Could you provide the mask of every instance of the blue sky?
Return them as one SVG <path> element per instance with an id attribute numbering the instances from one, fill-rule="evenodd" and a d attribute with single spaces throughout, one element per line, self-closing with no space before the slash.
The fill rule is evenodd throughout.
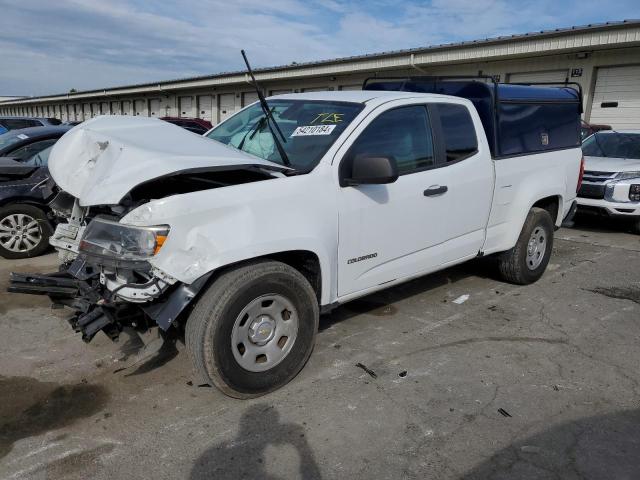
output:
<path id="1" fill-rule="evenodd" d="M 80 90 L 185 77 L 241 69 L 242 61 L 239 50 L 246 49 L 254 66 L 268 66 L 476 39 L 562 27 L 639 17 L 638 0 L 603 1 L 599 0 L 435 0 L 431 1 L 263 0 L 0 0 L 0 95 L 39 95 L 65 92 L 72 88 Z"/>

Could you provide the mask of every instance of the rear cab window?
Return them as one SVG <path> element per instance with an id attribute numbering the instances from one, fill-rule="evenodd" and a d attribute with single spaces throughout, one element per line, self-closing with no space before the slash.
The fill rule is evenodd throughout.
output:
<path id="1" fill-rule="evenodd" d="M 467 158 L 478 152 L 478 142 L 475 127 L 468 108 L 463 105 L 457 104 L 451 104 L 437 103 L 432 106 L 433 110 L 437 113 L 440 123 L 442 140 L 444 148 L 445 158 L 446 163 L 456 162 Z"/>

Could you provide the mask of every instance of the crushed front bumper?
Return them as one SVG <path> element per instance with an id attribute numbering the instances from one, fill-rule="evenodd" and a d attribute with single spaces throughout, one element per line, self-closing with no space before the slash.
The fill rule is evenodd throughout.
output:
<path id="1" fill-rule="evenodd" d="M 130 294 L 149 291 L 152 283 L 157 285 L 158 281 L 153 278 L 151 282 L 122 284 L 115 288 L 110 286 L 102 260 L 80 255 L 69 265 L 58 272 L 47 274 L 31 274 L 11 273 L 8 291 L 12 293 L 43 295 L 49 295 L 54 308 L 70 308 L 74 313 L 68 320 L 75 331 L 81 333 L 84 341 L 89 342 L 101 330 L 112 340 L 117 340 L 124 327 L 129 326 L 143 331 L 155 324 L 164 330 L 168 330 L 207 282 L 211 274 L 204 276 L 189 285 L 178 283 L 165 286 L 152 296 L 135 298 L 129 302 L 119 297 L 118 292 L 128 288 Z M 136 267 L 145 268 L 140 265 L 124 265 L 120 262 L 116 267 L 110 266 L 120 272 L 129 267 L 130 273 L 134 273 Z"/>

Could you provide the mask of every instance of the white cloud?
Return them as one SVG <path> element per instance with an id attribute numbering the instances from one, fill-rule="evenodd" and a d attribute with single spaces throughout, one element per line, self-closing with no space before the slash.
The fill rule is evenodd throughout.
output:
<path id="1" fill-rule="evenodd" d="M 448 0 L 414 1 L 371 0 L 366 2 L 339 0 L 186 0 L 178 2 L 142 0 L 19 0 L 0 0 L 0 48 L 2 52 L 0 76 L 0 94 L 37 94 L 58 93 L 72 88 L 85 89 L 160 80 L 239 69 L 243 64 L 238 50 L 247 49 L 254 66 L 267 66 L 452 42 L 604 20 L 602 14 L 616 20 L 629 16 L 635 11 L 635 0 L 623 0 L 605 12 L 599 11 L 597 0 L 571 0 L 570 4 L 544 0 L 538 2 L 499 0 Z"/>

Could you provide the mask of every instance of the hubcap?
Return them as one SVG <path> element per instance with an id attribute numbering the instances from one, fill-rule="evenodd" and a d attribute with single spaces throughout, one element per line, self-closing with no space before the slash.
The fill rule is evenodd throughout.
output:
<path id="1" fill-rule="evenodd" d="M 538 268 L 542 262 L 546 251 L 546 233 L 544 228 L 537 226 L 532 233 L 527 246 L 527 256 L 526 260 L 527 266 L 530 270 L 534 270 Z"/>
<path id="2" fill-rule="evenodd" d="M 240 312 L 233 326 L 231 342 L 232 351 L 235 359 L 243 369 L 253 372 L 261 372 L 271 369 L 281 362 L 289 353 L 295 342 L 297 336 L 299 323 L 297 311 L 289 300 L 282 295 L 274 294 L 269 294 L 257 298 L 252 301 Z"/>
<path id="3" fill-rule="evenodd" d="M 6 249 L 13 252 L 27 252 L 35 248 L 40 242 L 42 238 L 42 233 L 37 220 L 30 216 L 25 214 L 11 214 L 0 220 L 0 245 Z"/>

